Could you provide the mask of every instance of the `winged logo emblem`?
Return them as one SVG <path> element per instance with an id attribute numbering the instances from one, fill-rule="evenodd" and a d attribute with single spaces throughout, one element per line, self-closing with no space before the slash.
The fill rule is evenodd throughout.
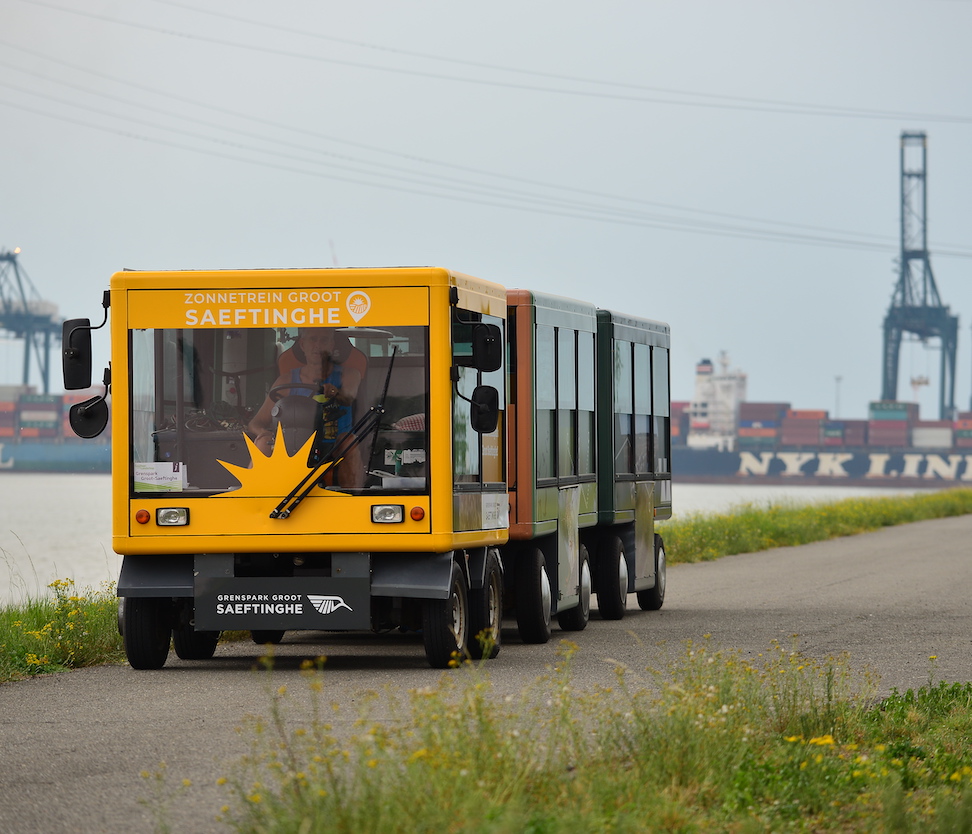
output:
<path id="1" fill-rule="evenodd" d="M 339 609 L 344 608 L 353 612 L 353 609 L 339 596 L 325 596 L 308 594 L 307 596 L 311 603 L 317 611 L 323 615 L 328 615 Z"/>

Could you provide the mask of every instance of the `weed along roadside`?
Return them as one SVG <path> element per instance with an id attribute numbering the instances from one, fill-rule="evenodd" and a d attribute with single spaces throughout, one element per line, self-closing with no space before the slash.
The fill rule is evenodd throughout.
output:
<path id="1" fill-rule="evenodd" d="M 752 660 L 703 642 L 689 643 L 668 669 L 652 671 L 650 688 L 620 672 L 614 685 L 591 690 L 576 687 L 571 673 L 577 645 L 563 642 L 552 669 L 517 696 L 497 697 L 485 666 L 468 662 L 431 685 L 401 693 L 388 688 L 356 709 L 350 734 L 335 730 L 342 706 L 329 701 L 327 663 L 305 661 L 298 681 L 277 686 L 268 661 L 267 712 L 244 723 L 251 752 L 216 779 L 224 797 L 218 817 L 231 831 L 268 834 L 288 832 L 537 831 L 873 831 L 963 831 L 972 823 L 972 752 L 964 740 L 972 726 L 972 685 L 937 682 L 875 701 L 871 681 L 853 674 L 846 656 L 819 663 L 776 643 Z M 161 823 L 184 787 L 172 773 L 170 792 L 160 791 L 152 812 Z M 157 784 L 164 774 L 145 772 L 143 778 Z"/>

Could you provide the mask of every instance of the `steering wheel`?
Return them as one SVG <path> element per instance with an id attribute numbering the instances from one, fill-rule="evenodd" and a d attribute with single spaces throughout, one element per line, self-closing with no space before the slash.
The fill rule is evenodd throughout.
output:
<path id="1" fill-rule="evenodd" d="M 290 382 L 272 387 L 267 394 L 271 401 L 276 402 L 280 400 L 284 395 L 284 391 L 292 389 L 306 389 L 317 393 L 319 389 L 319 385 L 315 383 L 308 383 L 300 381 L 296 382 Z"/>

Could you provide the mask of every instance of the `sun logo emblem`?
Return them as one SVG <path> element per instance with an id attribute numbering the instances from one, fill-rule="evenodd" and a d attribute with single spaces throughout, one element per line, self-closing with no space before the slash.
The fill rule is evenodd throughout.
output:
<path id="1" fill-rule="evenodd" d="M 220 493 L 213 497 L 262 497 L 273 496 L 281 498 L 289 493 L 308 473 L 307 461 L 311 445 L 314 439 L 313 434 L 293 456 L 288 455 L 283 437 L 282 426 L 278 424 L 275 442 L 270 456 L 264 455 L 247 435 L 243 435 L 250 454 L 251 467 L 241 466 L 224 461 L 218 462 L 241 483 L 241 487 Z M 331 466 L 326 464 L 318 471 L 322 477 Z"/>
<path id="2" fill-rule="evenodd" d="M 360 321 L 371 309 L 371 300 L 366 292 L 358 290 L 351 293 L 348 297 L 346 304 L 349 313 L 356 323 Z"/>

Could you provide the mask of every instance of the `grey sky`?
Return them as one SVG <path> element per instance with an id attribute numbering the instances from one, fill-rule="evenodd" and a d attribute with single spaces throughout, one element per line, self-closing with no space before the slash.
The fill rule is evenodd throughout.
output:
<path id="1" fill-rule="evenodd" d="M 0 217 L 0 249 L 22 248 L 20 262 L 43 296 L 57 303 L 63 316 L 100 318 L 100 297 L 111 273 L 122 268 L 185 268 L 442 265 L 503 283 L 567 295 L 672 324 L 674 397 L 691 398 L 696 361 L 724 350 L 749 376 L 749 398 L 835 411 L 839 376 L 840 418 L 861 418 L 880 393 L 881 326 L 895 282 L 899 199 L 899 136 L 903 129 L 928 132 L 929 220 L 933 269 L 943 299 L 960 318 L 957 406 L 968 410 L 972 375 L 972 244 L 966 234 L 972 220 L 972 49 L 972 4 L 963 0 L 643 0 L 639 2 L 493 2 L 485 5 L 442 0 L 337 2 L 225 0 L 0 0 L 0 154 L 5 162 Z M 910 377 L 928 375 L 934 384 L 918 393 L 925 419 L 936 419 L 939 352 L 908 344 L 902 351 L 899 397 L 913 399 Z M 0 384 L 20 381 L 21 345 L 0 341 Z"/>

